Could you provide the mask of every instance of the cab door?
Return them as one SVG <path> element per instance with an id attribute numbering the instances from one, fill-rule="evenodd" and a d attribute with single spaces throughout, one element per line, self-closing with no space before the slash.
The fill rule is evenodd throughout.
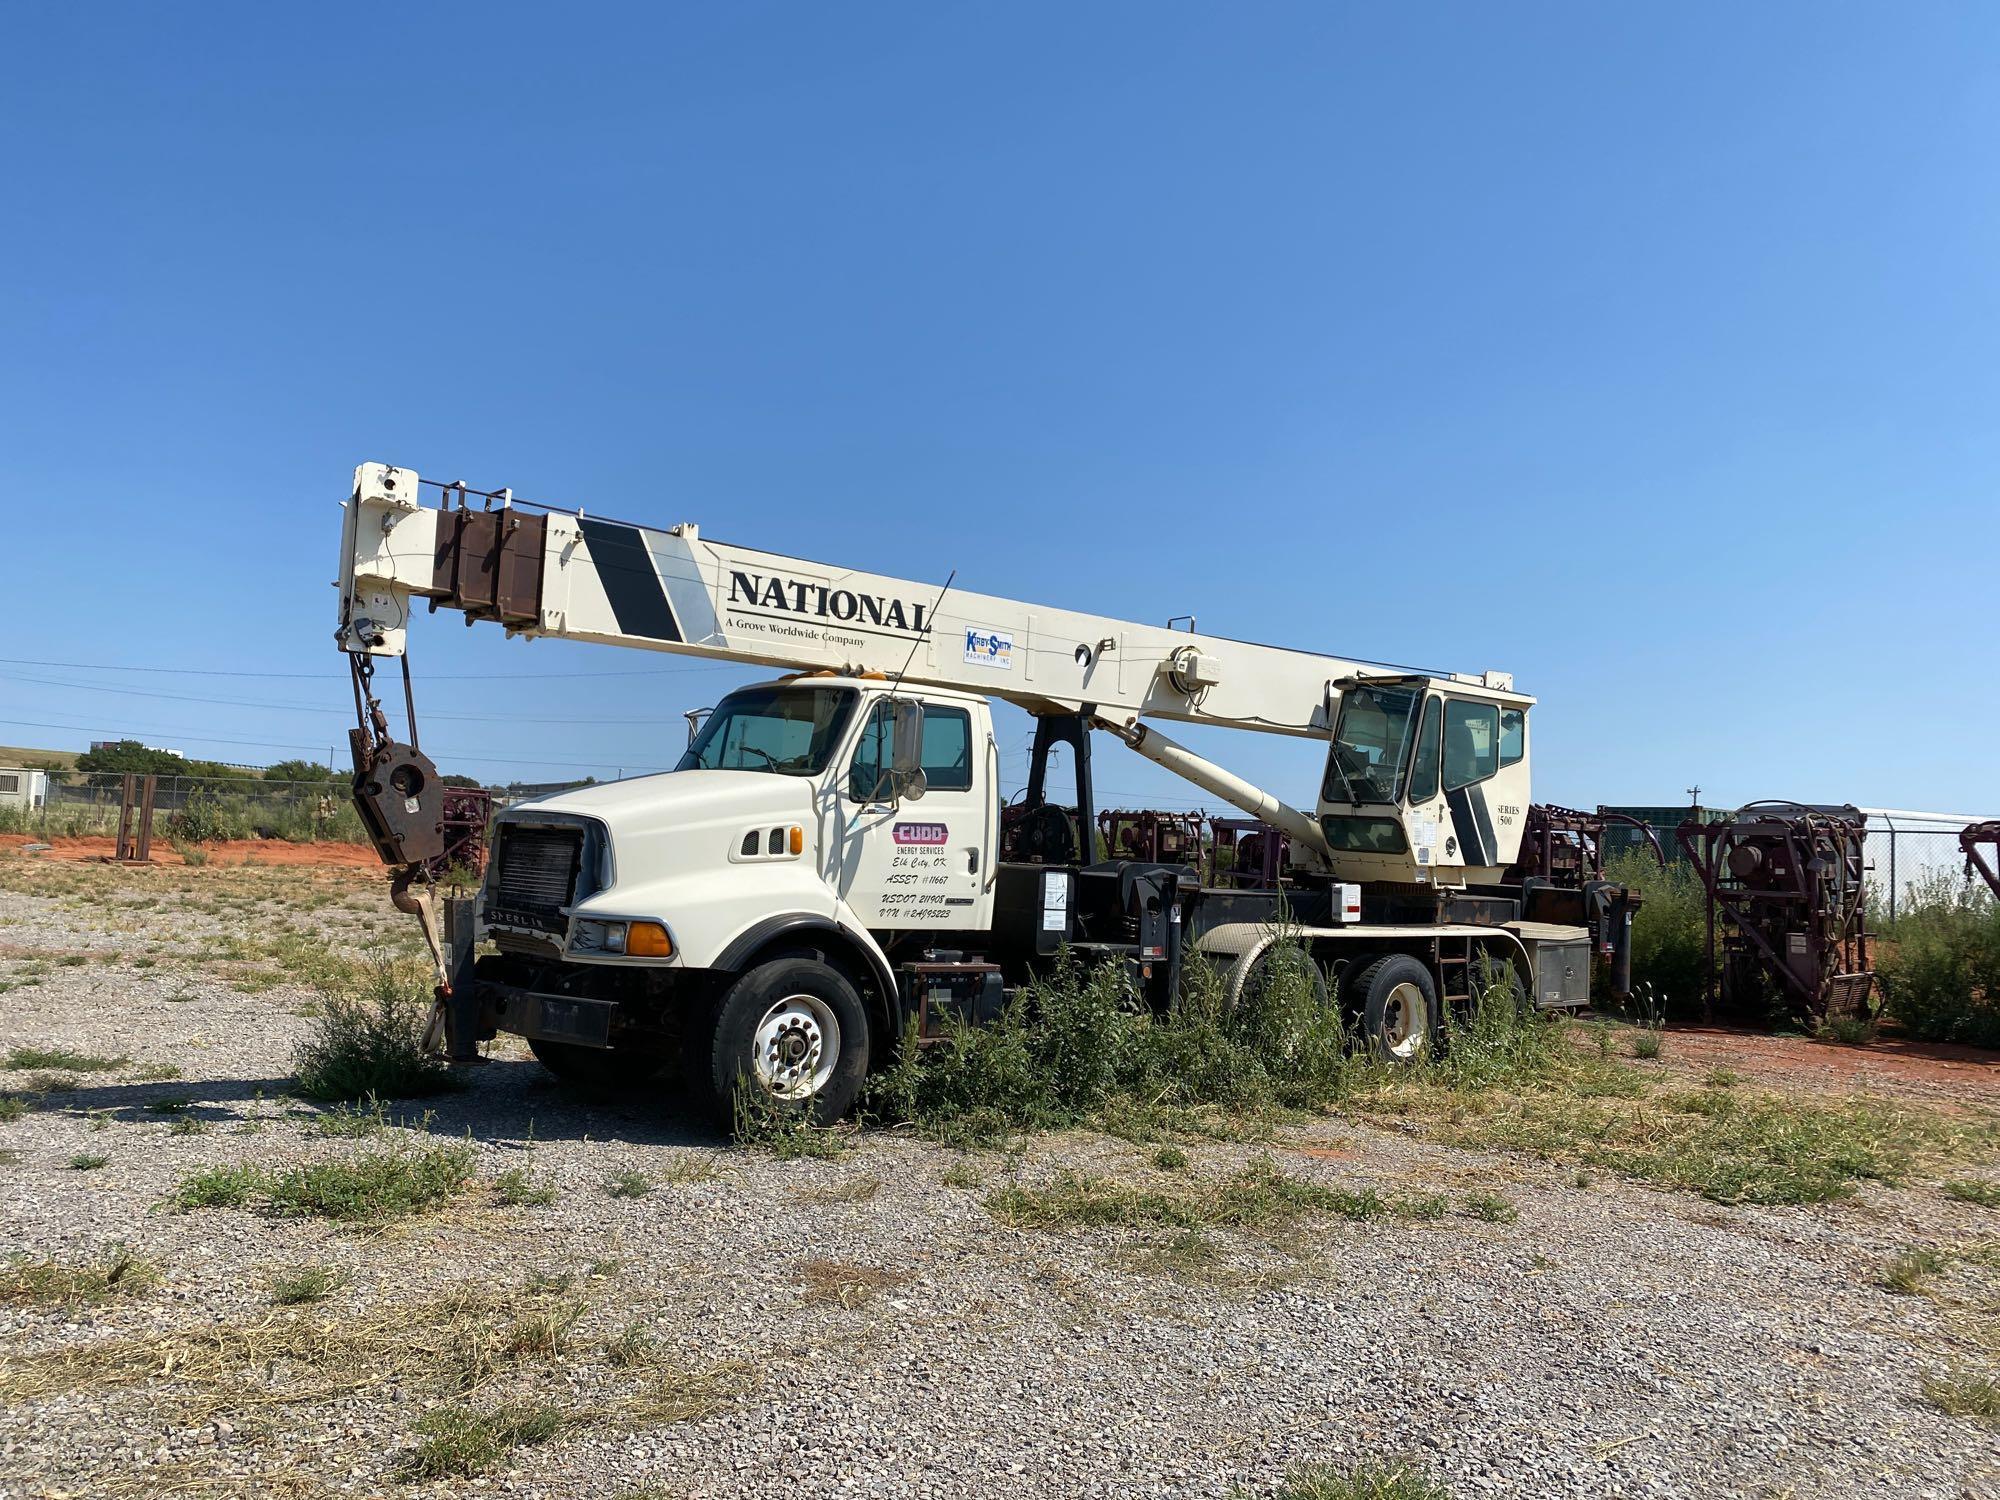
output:
<path id="1" fill-rule="evenodd" d="M 890 700 L 881 697 L 869 708 L 838 784 L 833 885 L 866 927 L 875 932 L 987 930 L 992 924 L 991 846 L 997 833 L 992 729 L 984 705 L 925 699 L 921 761 L 926 785 L 923 796 L 896 798 L 890 772 L 894 754 L 894 716 Z"/>

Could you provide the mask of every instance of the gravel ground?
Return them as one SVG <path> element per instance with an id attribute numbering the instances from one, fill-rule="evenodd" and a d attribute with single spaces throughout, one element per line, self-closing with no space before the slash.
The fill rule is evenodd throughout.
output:
<path id="1" fill-rule="evenodd" d="M 392 925 L 378 888 L 350 877 L 293 875 L 266 907 L 235 907 L 257 872 L 107 872 L 39 882 L 10 861 L 0 884 L 0 1052 L 18 1044 L 130 1055 L 131 1064 L 40 1095 L 0 1132 L 0 1245 L 75 1261 L 122 1240 L 163 1271 L 159 1288 L 85 1308 L 0 1307 L 0 1375 L 43 1352 L 274 1318 L 265 1280 L 273 1268 L 308 1261 L 345 1269 L 352 1279 L 309 1314 L 337 1322 L 400 1309 L 413 1319 L 466 1286 L 527 1298 L 530 1279 L 569 1276 L 584 1307 L 565 1360 L 526 1365 L 492 1390 L 609 1412 L 628 1382 L 601 1347 L 637 1320 L 673 1364 L 721 1393 L 715 1410 L 680 1421 L 600 1420 L 511 1455 L 484 1477 L 410 1482 L 398 1477 L 416 1415 L 441 1398 L 394 1377 L 311 1407 L 242 1402 L 191 1423 L 167 1378 L 10 1401 L 0 1419 L 0 1496 L 340 1494 L 582 1496 L 1216 1496 L 1276 1493 L 1288 1466 L 1401 1453 L 1462 1496 L 2000 1496 L 2000 1434 L 1926 1403 L 1920 1383 L 1973 1361 L 1963 1324 L 1942 1301 L 1880 1288 L 1881 1266 L 1904 1247 L 1993 1237 L 1994 1213 L 1915 1185 L 1816 1208 L 1736 1208 L 1340 1121 L 1285 1131 L 1265 1143 L 1189 1145 L 1194 1173 L 1221 1177 L 1266 1152 L 1285 1173 L 1330 1184 L 1507 1196 L 1519 1221 L 1318 1221 L 1281 1237 L 1217 1234 L 1219 1262 L 1183 1265 L 1157 1233 L 1010 1229 L 984 1207 L 993 1187 L 1078 1167 L 1131 1181 L 1166 1180 L 1145 1146 L 1088 1134 L 1037 1138 L 1019 1155 L 961 1154 L 889 1133 L 865 1133 L 838 1159 L 787 1161 L 733 1150 L 656 1098 L 580 1099 L 508 1047 L 461 1091 L 428 1103 L 432 1137 L 471 1141 L 482 1178 L 520 1167 L 557 1189 L 552 1204 L 503 1207 L 483 1191 L 440 1213 L 370 1232 L 217 1208 L 179 1214 L 159 1204 L 187 1171 L 224 1162 L 291 1163 L 424 1140 L 414 1127 L 359 1141 L 326 1138 L 284 1090 L 307 993 L 203 956 L 251 911 L 284 912 L 331 943 L 366 942 Z M 630 1168 L 658 1184 L 641 1197 L 611 1197 L 605 1180 Z M 142 1081 L 143 1064 L 179 1067 L 180 1079 Z M 68 1165 L 78 1152 L 109 1156 L 95 1171 Z"/>

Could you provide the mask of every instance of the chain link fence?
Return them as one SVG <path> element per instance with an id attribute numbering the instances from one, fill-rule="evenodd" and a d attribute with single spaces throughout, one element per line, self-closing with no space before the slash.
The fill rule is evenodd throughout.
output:
<path id="1" fill-rule="evenodd" d="M 1864 843 L 1865 877 L 1871 915 L 1879 923 L 1894 923 L 1900 915 L 1947 900 L 1958 900 L 1970 887 L 1982 894 L 1986 887 L 1977 875 L 1969 874 L 1959 838 L 1960 830 L 1979 819 L 1969 815 L 1924 814 L 1889 810 L 1868 810 Z"/>
<path id="2" fill-rule="evenodd" d="M 366 842 L 367 837 L 343 781 L 272 781 L 254 777 L 203 777 L 162 775 L 157 778 L 154 804 L 156 836 L 195 843 L 242 839 L 276 839 L 297 843 L 321 841 Z M 0 806 L 0 831 L 55 837 L 113 836 L 117 832 L 124 777 L 111 773 L 48 772 L 45 796 L 40 806 Z"/>

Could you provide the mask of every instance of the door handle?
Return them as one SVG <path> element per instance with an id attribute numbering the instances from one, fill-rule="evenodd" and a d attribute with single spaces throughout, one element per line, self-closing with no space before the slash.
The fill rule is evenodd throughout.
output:
<path id="1" fill-rule="evenodd" d="M 976 875 L 978 873 L 980 856 L 977 848 L 968 850 L 968 872 Z"/>

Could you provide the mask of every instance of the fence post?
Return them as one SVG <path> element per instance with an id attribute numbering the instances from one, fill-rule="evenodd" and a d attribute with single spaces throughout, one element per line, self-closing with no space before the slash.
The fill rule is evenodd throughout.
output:
<path id="1" fill-rule="evenodd" d="M 120 863 L 150 864 L 150 847 L 158 777 L 152 774 L 125 773 L 122 780 L 119 826 L 114 859 Z M 132 836 L 135 813 L 137 822 L 136 839 Z"/>

